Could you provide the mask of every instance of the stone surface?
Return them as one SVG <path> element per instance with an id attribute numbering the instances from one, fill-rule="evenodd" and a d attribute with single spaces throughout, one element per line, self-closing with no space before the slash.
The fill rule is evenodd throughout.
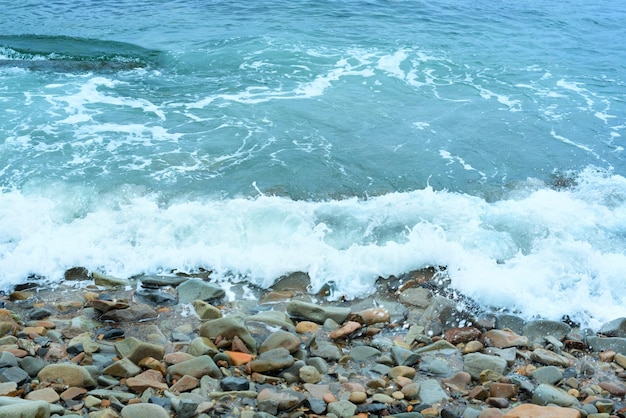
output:
<path id="1" fill-rule="evenodd" d="M 128 358 L 124 358 L 117 361 L 112 364 L 104 369 L 102 373 L 116 377 L 120 377 L 125 378 L 131 377 L 141 373 L 141 368 L 140 368 Z"/>
<path id="2" fill-rule="evenodd" d="M 552 404 L 564 407 L 576 406 L 580 404 L 577 399 L 563 390 L 547 384 L 541 384 L 533 391 L 532 403 L 544 406 L 550 404 Z"/>
<path id="3" fill-rule="evenodd" d="M 38 379 L 42 381 L 62 383 L 71 386 L 75 386 L 87 388 L 96 387 L 96 382 L 86 368 L 70 363 L 60 363 L 58 364 L 50 364 L 43 368 L 38 374 Z"/>
<path id="4" fill-rule="evenodd" d="M 214 306 L 205 301 L 201 300 L 194 300 L 191 302 L 196 313 L 200 319 L 205 320 L 217 319 L 223 317 L 222 311 Z"/>
<path id="5" fill-rule="evenodd" d="M 264 352 L 255 359 L 250 362 L 250 369 L 254 372 L 262 373 L 277 370 L 283 369 L 292 365 L 296 361 L 290 354 L 288 350 L 282 347 L 280 347 Z"/>
<path id="6" fill-rule="evenodd" d="M 565 357 L 557 354 L 549 350 L 544 349 L 540 348 L 537 348 L 531 352 L 530 357 L 533 361 L 546 365 L 550 365 L 562 367 L 564 368 L 570 366 L 570 361 Z"/>
<path id="7" fill-rule="evenodd" d="M 258 352 L 261 353 L 277 348 L 282 347 L 286 349 L 291 353 L 297 351 L 300 347 L 302 342 L 298 336 L 286 331 L 282 330 L 278 330 L 270 334 L 261 344 L 258 348 Z"/>
<path id="8" fill-rule="evenodd" d="M 170 414 L 161 406 L 153 404 L 147 403 L 137 403 L 135 404 L 127 405 L 123 407 L 120 413 L 120 418 L 170 418 Z"/>
<path id="9" fill-rule="evenodd" d="M 350 308 L 328 306 L 324 306 L 292 299 L 287 306 L 287 312 L 291 317 L 306 319 L 320 324 L 324 323 L 327 319 L 331 319 L 338 323 L 343 323 L 348 317 L 351 311 Z"/>
<path id="10" fill-rule="evenodd" d="M 347 400 L 339 400 L 341 401 L 332 402 L 328 404 L 328 412 L 340 418 L 349 418 L 355 415 L 357 408 L 357 406 L 351 402 Z"/>
<path id="11" fill-rule="evenodd" d="M 232 340 L 236 337 L 241 339 L 251 353 L 255 354 L 257 351 L 257 344 L 245 325 L 243 319 L 239 317 L 225 317 L 207 321 L 202 324 L 199 330 L 201 336 L 213 339 L 220 337 L 226 338 Z"/>
<path id="12" fill-rule="evenodd" d="M 530 404 L 523 404 L 512 409 L 504 414 L 504 418 L 580 418 L 581 416 L 580 412 L 576 409 L 551 406 L 541 406 Z"/>
<path id="13" fill-rule="evenodd" d="M 50 417 L 50 406 L 48 402 L 42 401 L 28 401 L 24 402 L 0 406 L 0 418 L 46 418 Z"/>
<path id="14" fill-rule="evenodd" d="M 531 375 L 534 380 L 539 384 L 545 383 L 548 384 L 553 385 L 560 381 L 563 377 L 561 370 L 555 366 L 546 366 L 537 368 Z"/>
<path id="15" fill-rule="evenodd" d="M 501 348 L 514 347 L 524 347 L 529 345 L 529 341 L 528 337 L 519 335 L 508 329 L 493 329 L 481 334 L 480 341 L 484 346 Z"/>
<path id="16" fill-rule="evenodd" d="M 545 320 L 536 320 L 525 324 L 522 330 L 522 334 L 528 338 L 531 345 L 538 344 L 542 344 L 545 340 L 545 336 L 553 336 L 558 340 L 562 341 L 571 330 L 570 326 L 562 322 Z"/>
<path id="17" fill-rule="evenodd" d="M 199 379 L 203 376 L 206 375 L 216 378 L 222 378 L 222 373 L 211 357 L 207 355 L 202 355 L 197 357 L 172 365 L 167 368 L 168 373 L 175 378 L 179 378 L 186 375 L 192 376 Z"/>
<path id="18" fill-rule="evenodd" d="M 205 281 L 200 279 L 192 278 L 178 285 L 177 290 L 179 299 L 179 303 L 184 304 L 192 303 L 194 300 L 209 301 L 221 299 L 225 296 L 225 292 L 221 287 L 216 284 Z"/>
<path id="19" fill-rule="evenodd" d="M 116 351 L 120 357 L 127 358 L 137 365 L 143 358 L 152 357 L 160 360 L 164 357 L 165 348 L 160 345 L 144 342 L 134 337 L 129 337 L 115 343 L 114 346 Z"/>
<path id="20" fill-rule="evenodd" d="M 428 379 L 420 382 L 420 386 L 419 397 L 423 403 L 432 404 L 443 402 L 449 398 L 449 396 L 442 388 L 438 380 L 434 379 Z"/>
<path id="21" fill-rule="evenodd" d="M 468 373 L 476 380 L 480 380 L 481 373 L 485 370 L 492 370 L 500 374 L 504 374 L 506 370 L 507 364 L 506 360 L 499 357 L 487 355 L 480 353 L 471 353 L 464 356 L 464 371 Z"/>

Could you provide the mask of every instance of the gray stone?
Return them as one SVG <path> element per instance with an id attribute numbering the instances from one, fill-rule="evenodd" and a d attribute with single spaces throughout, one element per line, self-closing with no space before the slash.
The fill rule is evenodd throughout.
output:
<path id="1" fill-rule="evenodd" d="M 189 279 L 177 287 L 177 290 L 179 298 L 179 303 L 184 304 L 192 303 L 195 300 L 211 301 L 223 298 L 225 295 L 225 291 L 219 286 L 213 283 L 210 283 L 200 279 Z"/>
<path id="2" fill-rule="evenodd" d="M 591 350 L 596 352 L 612 350 L 616 352 L 621 354 L 626 355 L 626 338 L 614 337 L 604 337 L 590 336 L 586 338 L 587 344 Z"/>
<path id="3" fill-rule="evenodd" d="M 70 363 L 59 363 L 45 366 L 38 374 L 38 379 L 42 382 L 46 381 L 51 382 L 62 383 L 67 385 L 88 388 L 96 386 L 96 382 L 90 373 L 87 368 Z"/>
<path id="4" fill-rule="evenodd" d="M 432 404 L 438 403 L 446 401 L 449 397 L 447 393 L 443 390 L 438 380 L 434 379 L 428 379 L 421 382 L 420 383 L 419 397 L 423 403 Z"/>
<path id="5" fill-rule="evenodd" d="M 20 367 L 26 372 L 27 372 L 30 377 L 35 377 L 39 371 L 45 367 L 47 363 L 42 359 L 38 357 L 32 357 L 28 356 L 23 358 L 20 362 Z"/>
<path id="6" fill-rule="evenodd" d="M 167 368 L 167 372 L 173 377 L 178 379 L 185 375 L 193 376 L 199 379 L 205 375 L 215 378 L 221 378 L 222 374 L 219 368 L 210 356 L 206 355 L 203 355 L 172 365 Z"/>
<path id="7" fill-rule="evenodd" d="M 226 377 L 220 381 L 220 385 L 224 391 L 246 391 L 250 389 L 250 382 L 246 378 L 230 376 L 231 377 Z"/>
<path id="8" fill-rule="evenodd" d="M 311 344 L 309 348 L 312 356 L 320 357 L 328 361 L 335 361 L 341 359 L 341 353 L 338 347 L 331 342 L 315 339 Z"/>
<path id="9" fill-rule="evenodd" d="M 322 377 L 319 371 L 315 367 L 306 365 L 300 368 L 299 373 L 300 380 L 306 383 L 315 384 L 321 381 Z"/>
<path id="10" fill-rule="evenodd" d="M 500 374 L 504 374 L 508 363 L 502 358 L 479 353 L 471 353 L 464 356 L 464 370 L 470 374 L 474 380 L 479 380 L 481 372 L 485 370 L 492 370 Z"/>
<path id="11" fill-rule="evenodd" d="M 100 316 L 100 320 L 104 321 L 125 322 L 137 322 L 150 319 L 154 319 L 158 317 L 158 314 L 154 308 L 142 303 L 135 303 L 124 309 L 113 309 L 104 313 Z"/>
<path id="12" fill-rule="evenodd" d="M 570 362 L 567 358 L 559 355 L 551 351 L 544 349 L 540 348 L 536 348 L 530 355 L 531 360 L 545 365 L 550 365 L 562 367 L 568 367 Z"/>
<path id="13" fill-rule="evenodd" d="M 123 407 L 120 413 L 120 418 L 170 418 L 170 414 L 161 406 L 155 404 L 147 403 L 137 403 L 135 404 L 127 405 Z"/>
<path id="14" fill-rule="evenodd" d="M 126 378 L 131 377 L 138 375 L 143 370 L 139 367 L 128 358 L 122 358 L 104 369 L 103 372 L 104 374 L 116 377 Z"/>
<path id="15" fill-rule="evenodd" d="M 503 314 L 496 317 L 496 328 L 503 329 L 507 328 L 519 335 L 522 335 L 523 331 L 523 327 L 526 325 L 526 321 L 519 317 L 514 315 L 507 314 Z"/>
<path id="16" fill-rule="evenodd" d="M 270 350 L 280 347 L 286 348 L 290 353 L 294 353 L 296 351 L 300 348 L 302 342 L 298 336 L 289 332 L 283 330 L 279 330 L 270 334 L 260 345 L 258 349 L 258 353 L 263 353 Z"/>
<path id="17" fill-rule="evenodd" d="M 358 362 L 363 361 L 369 358 L 379 356 L 381 353 L 381 351 L 373 347 L 367 346 L 356 346 L 351 349 L 349 355 L 350 359 Z"/>
<path id="18" fill-rule="evenodd" d="M 579 406 L 579 402 L 575 397 L 560 389 L 548 384 L 541 384 L 533 391 L 532 403 L 544 406 L 550 404 L 554 404 L 562 407 Z"/>
<path id="19" fill-rule="evenodd" d="M 607 337 L 620 337 L 622 338 L 626 337 L 626 318 L 622 317 L 623 318 L 618 318 L 606 323 L 602 326 L 597 333 Z"/>
<path id="20" fill-rule="evenodd" d="M 437 351 L 446 350 L 452 350 L 456 351 L 458 348 L 446 340 L 442 339 L 435 342 L 419 348 L 415 349 L 414 352 L 419 354 Z"/>
<path id="21" fill-rule="evenodd" d="M 212 356 L 216 355 L 219 351 L 213 342 L 209 338 L 203 337 L 197 337 L 192 340 L 187 350 L 187 353 L 194 356 L 207 355 Z"/>
<path id="22" fill-rule="evenodd" d="M 321 374 L 325 374 L 327 373 L 329 368 L 327 363 L 323 358 L 319 357 L 310 357 L 306 360 L 306 364 L 315 367 Z"/>
<path id="23" fill-rule="evenodd" d="M 30 377 L 28 373 L 17 366 L 7 367 L 0 369 L 0 382 L 13 382 L 20 386 L 26 382 L 30 381 Z"/>
<path id="24" fill-rule="evenodd" d="M 208 320 L 217 319 L 223 317 L 222 311 L 218 308 L 205 301 L 199 300 L 195 300 L 191 302 L 194 309 L 196 313 L 201 320 Z"/>
<path id="25" fill-rule="evenodd" d="M 539 367 L 532 373 L 531 377 L 539 384 L 546 384 L 553 385 L 560 381 L 563 377 L 561 370 L 555 366 L 546 366 L 544 367 Z"/>
<path id="26" fill-rule="evenodd" d="M 432 292 L 428 289 L 421 287 L 417 287 L 415 288 L 409 288 L 401 292 L 399 296 L 399 300 L 403 303 L 421 308 L 426 308 L 430 305 L 432 297 Z"/>
<path id="27" fill-rule="evenodd" d="M 178 276 L 165 276 L 149 275 L 140 277 L 140 280 L 144 286 L 151 287 L 163 287 L 168 286 L 175 287 L 185 282 L 190 279 L 188 277 Z"/>
<path id="28" fill-rule="evenodd" d="M 27 401 L 18 403 L 0 406 L 0 418 L 46 418 L 50 417 L 51 412 L 49 403 L 45 401 Z"/>
<path id="29" fill-rule="evenodd" d="M 348 418 L 354 416 L 357 410 L 357 406 L 347 400 L 339 400 L 341 401 L 332 402 L 328 404 L 327 408 L 329 414 L 333 414 L 340 418 Z"/>
<path id="30" fill-rule="evenodd" d="M 100 399 L 116 399 L 122 402 L 126 403 L 132 399 L 136 399 L 136 395 L 132 393 L 125 391 L 121 391 L 105 389 L 95 389 L 88 392 L 86 394 Z"/>
<path id="31" fill-rule="evenodd" d="M 571 327 L 565 323 L 557 321 L 541 320 L 528 322 L 522 329 L 522 335 L 528 337 L 531 346 L 537 344 L 543 344 L 546 336 L 550 335 L 559 340 L 563 340 L 567 334 L 571 331 Z"/>
<path id="32" fill-rule="evenodd" d="M 245 320 L 246 323 L 251 322 L 256 322 L 266 324 L 264 325 L 276 326 L 280 327 L 285 330 L 291 332 L 295 332 L 295 325 L 291 320 L 285 313 L 278 311 L 271 310 L 269 311 L 264 311 L 254 315 L 246 317 Z"/>
<path id="33" fill-rule="evenodd" d="M 399 346 L 395 346 L 391 348 L 391 354 L 396 364 L 397 365 L 412 366 L 420 360 L 421 356 L 411 350 Z"/>
<path id="34" fill-rule="evenodd" d="M 417 322 L 417 325 L 424 326 L 426 335 L 440 335 L 444 328 L 458 326 L 460 319 L 464 319 L 466 315 L 457 309 L 457 303 L 447 298 L 440 296 L 434 296 L 432 302 L 426 309 Z"/>
<path id="35" fill-rule="evenodd" d="M 213 339 L 219 336 L 232 340 L 235 336 L 241 339 L 249 350 L 254 354 L 257 352 L 256 341 L 245 326 L 242 318 L 230 316 L 207 321 L 201 325 L 199 332 L 201 336 Z"/>
<path id="36" fill-rule="evenodd" d="M 288 350 L 282 347 L 280 347 L 264 352 L 255 359 L 250 362 L 250 367 L 252 371 L 262 373 L 270 371 L 283 369 L 289 367 L 294 364 L 295 360 L 290 354 Z"/>
<path id="37" fill-rule="evenodd" d="M 13 353 L 6 351 L 2 351 L 4 352 L 0 352 L 0 367 L 14 367 L 18 366 L 18 362 L 16 357 Z"/>
<path id="38" fill-rule="evenodd" d="M 128 286 L 132 283 L 127 280 L 111 276 L 102 274 L 96 272 L 92 272 L 92 276 L 95 285 L 99 286 L 108 287 L 123 287 Z"/>
<path id="39" fill-rule="evenodd" d="M 328 319 L 331 319 L 338 323 L 342 323 L 347 319 L 351 312 L 350 308 L 326 306 L 319 305 L 296 300 L 291 300 L 287 306 L 287 313 L 293 317 L 306 319 L 317 323 L 322 324 Z"/>
<path id="40" fill-rule="evenodd" d="M 446 377 L 450 375 L 452 371 L 450 367 L 447 362 L 439 358 L 432 356 L 423 356 L 419 365 L 419 370 L 429 375 L 432 375 L 440 377 Z"/>
<path id="41" fill-rule="evenodd" d="M 127 358 L 136 364 L 143 359 L 147 357 L 152 357 L 158 360 L 163 358 L 165 350 L 164 346 L 144 342 L 133 337 L 129 337 L 117 342 L 114 345 L 116 351 L 120 357 Z"/>

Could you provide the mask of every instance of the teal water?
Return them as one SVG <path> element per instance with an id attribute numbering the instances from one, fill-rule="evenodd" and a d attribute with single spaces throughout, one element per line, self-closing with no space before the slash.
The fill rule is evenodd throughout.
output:
<path id="1" fill-rule="evenodd" d="M 34 276 L 57 282 L 66 268 L 77 265 L 120 276 L 206 267 L 223 279 L 241 278 L 265 286 L 290 271 L 308 271 L 316 288 L 332 280 L 338 292 L 354 297 L 369 292 L 375 279 L 430 265 L 448 265 L 454 286 L 485 304 L 550 317 L 570 314 L 591 322 L 615 316 L 625 301 L 611 290 L 625 283 L 620 271 L 626 264 L 626 200 L 624 138 L 626 103 L 625 5 L 609 1 L 548 3 L 332 1 L 325 2 L 115 1 L 34 1 L 0 2 L 0 202 L 0 280 L 6 288 Z M 566 300 L 545 312 L 545 301 Z"/>

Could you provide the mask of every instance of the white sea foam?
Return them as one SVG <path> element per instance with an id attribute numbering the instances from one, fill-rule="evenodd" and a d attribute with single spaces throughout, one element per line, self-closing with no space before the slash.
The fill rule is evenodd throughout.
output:
<path id="1" fill-rule="evenodd" d="M 454 287 L 483 304 L 517 311 L 527 317 L 537 316 L 555 319 L 567 314 L 593 327 L 615 317 L 626 315 L 626 296 L 620 291 L 626 284 L 626 178 L 588 170 L 579 177 L 577 187 L 561 191 L 535 186 L 519 189 L 508 198 L 491 203 L 469 195 L 426 189 L 405 193 L 393 193 L 364 200 L 352 199 L 322 202 L 307 202 L 262 195 L 255 199 L 184 201 L 159 204 L 159 198 L 134 188 L 124 188 L 106 195 L 93 195 L 90 190 L 50 184 L 13 191 L 5 190 L 0 196 L 0 269 L 3 273 L 3 288 L 22 282 L 31 274 L 43 275 L 52 281 L 60 280 L 65 269 L 77 265 L 123 277 L 135 274 L 202 267 L 213 268 L 216 277 L 240 276 L 260 286 L 270 286 L 276 278 L 293 271 L 309 272 L 314 289 L 333 281 L 336 295 L 353 297 L 369 293 L 376 278 L 399 274 L 427 266 L 447 266 Z"/>

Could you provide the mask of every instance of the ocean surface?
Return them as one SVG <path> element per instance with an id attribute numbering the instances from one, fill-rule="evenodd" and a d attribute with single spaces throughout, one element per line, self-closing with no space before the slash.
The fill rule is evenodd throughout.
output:
<path id="1" fill-rule="evenodd" d="M 313 292 L 330 282 L 334 297 L 356 298 L 371 293 L 376 279 L 431 266 L 445 266 L 452 287 L 486 307 L 520 314 L 525 318 L 572 319 L 592 328 L 626 314 L 626 5 L 619 1 L 348 1 L 292 1 L 0 0 L 0 289 L 35 280 L 58 284 L 67 268 L 78 266 L 119 277 L 211 268 L 215 280 L 244 280 L 266 288 L 287 273 L 302 271 L 310 274 Z"/>

